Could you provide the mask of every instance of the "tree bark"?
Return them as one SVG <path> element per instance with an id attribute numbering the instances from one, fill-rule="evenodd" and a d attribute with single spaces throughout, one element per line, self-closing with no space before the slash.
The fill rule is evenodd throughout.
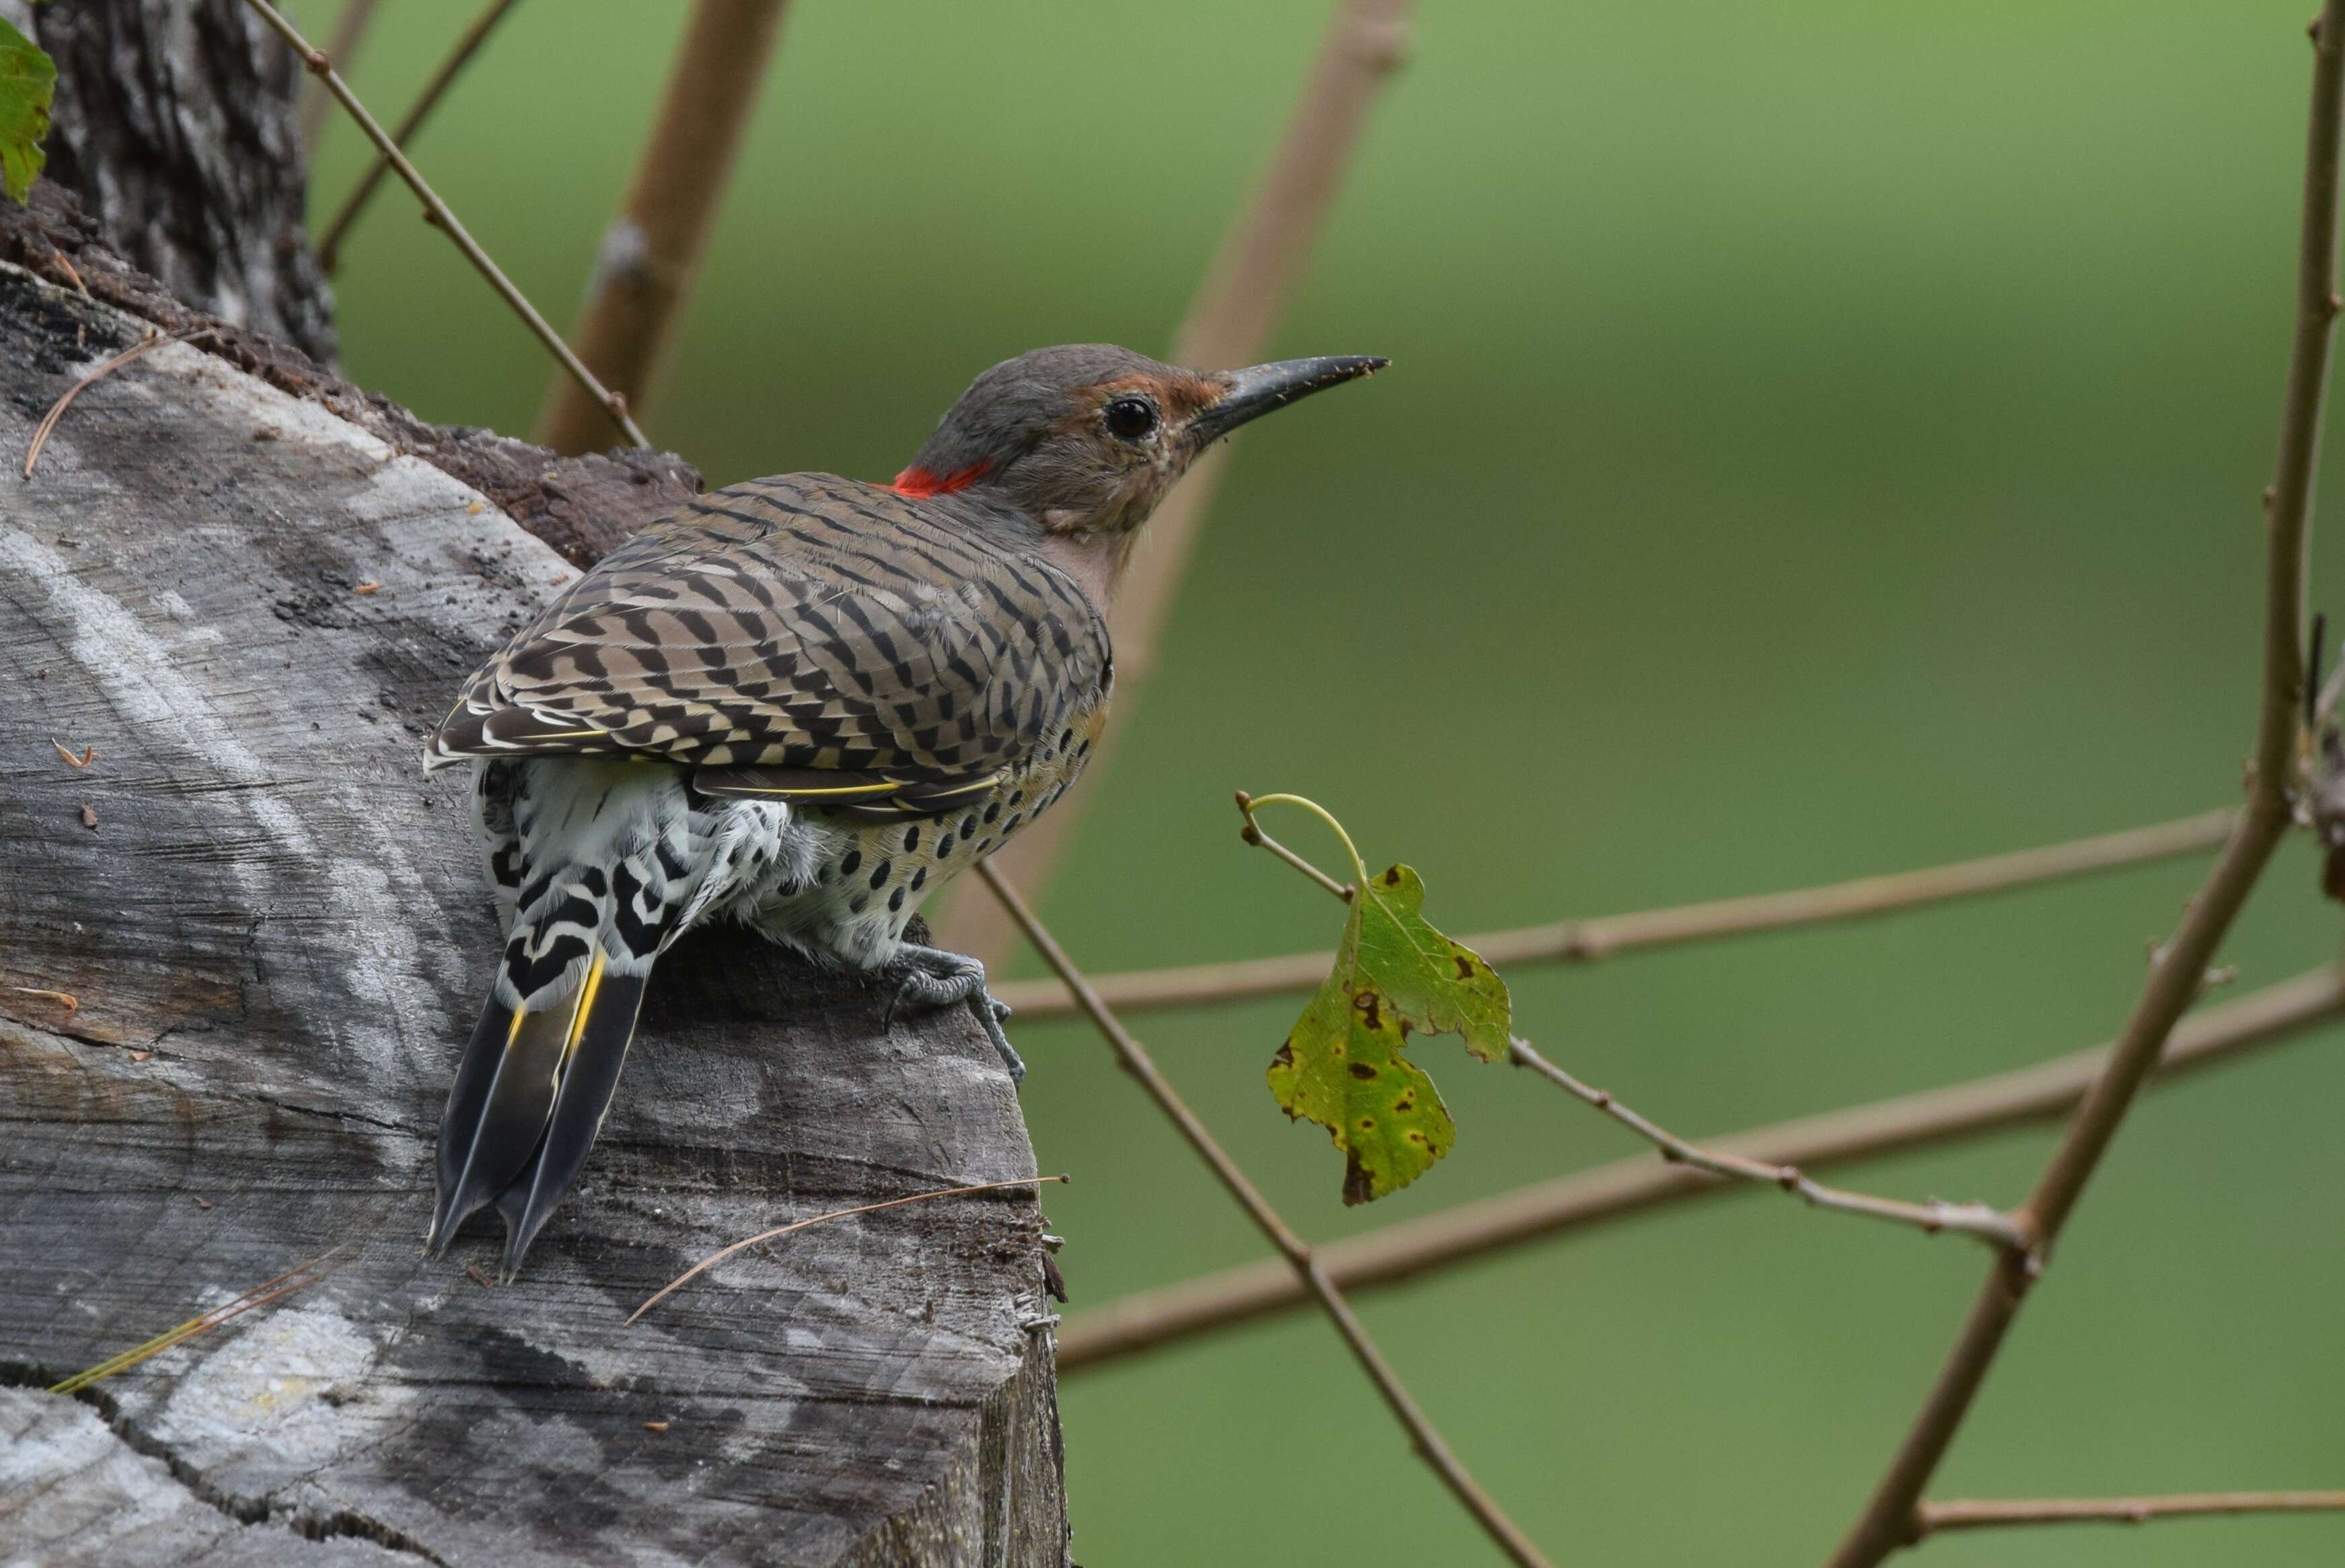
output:
<path id="1" fill-rule="evenodd" d="M 946 1200 L 826 1225 L 736 1257 L 624 1329 L 626 1312 L 707 1250 L 780 1221 L 929 1189 L 1033 1173 L 1014 1091 L 974 1025 L 958 1010 L 883 1027 L 874 996 L 738 933 L 705 933 L 663 963 L 619 1097 L 583 1182 L 509 1288 L 484 1285 L 492 1246 L 477 1228 L 441 1263 L 419 1259 L 437 1112 L 497 950 L 461 779 L 419 773 L 420 734 L 465 673 L 562 580 L 692 481 L 673 460 L 567 460 L 477 432 L 434 430 L 245 332 L 157 349 L 87 389 L 64 417 L 29 481 L 16 477 L 32 424 L 63 390 L 147 326 L 201 323 L 93 243 L 56 197 L 1 218 L 0 275 L 0 1555 L 52 1564 L 1063 1563 L 1066 1542 L 1039 1207 L 1024 1193 Z M 68 1398 L 41 1390 L 339 1244 L 324 1280 Z M 62 286 L 61 256 L 97 298 Z M 143 319 L 103 301 L 150 300 Z"/>
<path id="2" fill-rule="evenodd" d="M 295 56 L 239 0 L 73 0 L 32 6 L 27 29 L 57 65 L 57 80 L 46 178 L 74 193 L 111 248 L 156 278 L 176 297 L 235 324 L 290 343 L 323 365 L 337 354 L 331 293 L 303 231 L 307 167 L 296 111 L 304 74 Z"/>

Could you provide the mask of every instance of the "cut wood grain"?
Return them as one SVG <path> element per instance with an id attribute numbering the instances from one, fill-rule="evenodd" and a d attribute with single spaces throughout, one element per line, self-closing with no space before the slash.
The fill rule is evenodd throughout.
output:
<path id="1" fill-rule="evenodd" d="M 931 1188 L 1034 1174 L 1013 1088 L 965 1012 L 882 1024 L 873 995 L 737 933 L 689 939 L 661 967 L 615 1107 L 584 1179 L 510 1288 L 485 1289 L 463 1265 L 493 1259 L 492 1228 L 477 1224 L 442 1263 L 421 1260 L 434 1126 L 458 1049 L 490 977 L 496 941 L 461 779 L 421 774 L 419 737 L 466 672 L 576 568 L 448 472 L 455 431 L 426 460 L 212 353 L 172 344 L 89 389 L 61 420 L 32 481 L 0 476 L 0 1560 L 60 1564 L 1051 1563 L 1066 1560 L 1059 1444 L 1036 1199 L 1014 1191 L 909 1207 L 825 1226 L 728 1260 L 633 1330 L 620 1327 L 633 1306 L 713 1248 L 790 1219 Z M 0 267 L 0 456 L 16 452 L 58 392 L 147 325 L 12 267 Z M 68 1398 L 39 1391 L 343 1242 L 325 1280 Z M 532 482 L 560 491 L 565 469 L 540 452 Z M 87 769 L 62 762 L 51 736 L 97 752 Z"/>

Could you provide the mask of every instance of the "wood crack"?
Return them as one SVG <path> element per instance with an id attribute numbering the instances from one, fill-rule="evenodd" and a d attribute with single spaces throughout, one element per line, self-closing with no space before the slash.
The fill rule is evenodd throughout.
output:
<path id="1" fill-rule="evenodd" d="M 272 1493 L 251 1497 L 214 1485 L 195 1464 L 129 1418 L 118 1401 L 98 1387 L 54 1397 L 69 1400 L 91 1409 L 118 1442 L 134 1452 L 161 1463 L 175 1481 L 195 1499 L 241 1527 L 276 1523 L 310 1540 L 322 1542 L 339 1536 L 356 1536 L 442 1568 L 452 1568 L 448 1560 L 410 1533 L 352 1508 L 279 1510 Z M 45 1393 L 65 1376 L 31 1363 L 0 1361 L 0 1388 L 29 1389 Z"/>
<path id="2" fill-rule="evenodd" d="M 354 1123 L 421 1139 L 428 1138 L 430 1134 L 409 1124 L 371 1116 L 351 1109 L 299 1104 L 279 1097 L 257 1091 L 249 1091 L 246 1097 L 256 1102 L 291 1113 L 319 1118 L 343 1123 Z"/>

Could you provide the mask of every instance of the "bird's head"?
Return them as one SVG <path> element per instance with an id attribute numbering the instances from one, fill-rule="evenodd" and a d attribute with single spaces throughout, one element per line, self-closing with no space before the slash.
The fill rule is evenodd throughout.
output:
<path id="1" fill-rule="evenodd" d="M 1226 371 L 1182 369 L 1110 345 L 1072 345 L 1039 349 L 996 365 L 979 375 L 894 484 L 904 494 L 921 497 L 980 489 L 1009 502 L 1067 541 L 1126 541 L 1177 480 L 1215 440 L 1261 415 L 1328 387 L 1373 373 L 1389 362 L 1378 357 L 1334 357 L 1287 360 Z"/>

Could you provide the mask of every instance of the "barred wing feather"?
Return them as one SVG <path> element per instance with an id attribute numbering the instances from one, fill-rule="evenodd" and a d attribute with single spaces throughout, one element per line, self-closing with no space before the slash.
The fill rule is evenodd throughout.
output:
<path id="1" fill-rule="evenodd" d="M 595 567 L 476 673 L 428 745 L 432 766 L 466 757 L 565 754 L 651 756 L 695 765 L 702 792 L 935 812 L 988 785 L 1103 696 L 1111 668 L 1105 624 L 1071 580 L 991 541 L 980 525 L 957 529 L 943 508 L 829 476 L 793 475 L 717 491 L 641 532 Z"/>

